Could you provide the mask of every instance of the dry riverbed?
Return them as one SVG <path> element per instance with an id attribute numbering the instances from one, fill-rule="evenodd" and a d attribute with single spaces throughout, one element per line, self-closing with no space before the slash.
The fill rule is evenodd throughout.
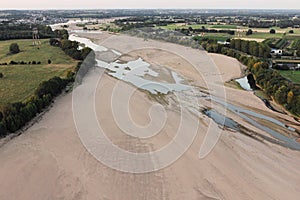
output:
<path id="1" fill-rule="evenodd" d="M 226 129 L 222 129 L 221 137 L 212 152 L 203 159 L 199 159 L 199 149 L 203 142 L 209 125 L 214 122 L 207 117 L 200 119 L 193 116 L 185 120 L 192 121 L 199 121 L 199 125 L 196 138 L 186 152 L 170 166 L 155 172 L 140 174 L 126 173 L 114 170 L 101 163 L 90 154 L 82 144 L 78 136 L 73 118 L 72 101 L 72 94 L 68 94 L 57 99 L 50 111 L 45 114 L 42 119 L 18 137 L 10 141 L 0 148 L 0 199 L 21 199 L 25 200 L 42 199 L 77 199 L 152 199 L 226 199 L 230 200 L 251 199 L 297 199 L 300 195 L 300 169 L 300 152 L 292 150 L 270 142 L 256 140 L 239 132 Z M 107 33 L 89 35 L 104 46 L 114 49 L 126 55 L 123 60 L 140 57 L 158 68 L 163 66 L 176 72 L 187 79 L 189 84 L 196 86 L 218 97 L 222 95 L 218 91 L 225 90 L 228 102 L 250 110 L 254 110 L 277 119 L 282 118 L 293 122 L 291 117 L 272 111 L 265 107 L 263 102 L 250 92 L 227 87 L 223 88 L 224 83 L 241 74 L 240 64 L 234 59 L 221 55 L 212 54 L 173 44 L 155 41 L 146 41 L 142 39 L 121 35 L 114 35 L 112 39 Z M 124 91 L 135 89 L 132 85 L 116 79 L 104 73 L 95 92 L 95 107 L 98 120 L 108 137 L 121 148 L 134 152 L 147 152 L 158 149 L 170 142 L 174 136 L 181 118 L 176 109 L 166 108 L 164 113 L 168 116 L 165 125 L 156 136 L 148 139 L 139 139 L 126 135 L 115 122 L 111 107 L 111 101 L 115 85 L 120 84 Z M 129 110 L 132 118 L 138 125 L 147 125 L 150 121 L 148 109 L 158 103 L 142 90 L 135 90 L 129 102 Z M 267 136 L 268 134 L 246 122 L 241 118 L 228 111 L 228 116 L 251 131 Z M 90 81 L 97 80 L 103 69 L 98 68 L 90 71 L 80 87 L 85 88 Z M 184 131 L 188 134 L 193 130 L 186 126 Z M 208 106 L 220 106 L 213 103 L 206 102 Z M 171 49 L 176 49 L 177 54 L 172 53 Z M 217 66 L 217 72 L 212 66 Z M 214 92 L 208 89 L 215 88 Z"/>

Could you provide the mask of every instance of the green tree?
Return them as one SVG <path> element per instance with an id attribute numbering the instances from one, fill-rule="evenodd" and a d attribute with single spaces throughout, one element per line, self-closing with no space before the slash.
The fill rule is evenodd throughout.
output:
<path id="1" fill-rule="evenodd" d="M 254 34 L 253 33 L 252 29 L 248 29 L 248 31 L 246 33 L 247 36 L 250 35 Z"/>
<path id="2" fill-rule="evenodd" d="M 275 99 L 278 103 L 283 105 L 283 104 L 287 103 L 287 93 L 288 93 L 287 89 L 285 85 L 282 85 L 275 93 Z"/>
<path id="3" fill-rule="evenodd" d="M 294 95 L 293 91 L 289 91 L 287 95 L 287 102 L 289 105 L 292 101 L 294 97 Z"/>
<path id="4" fill-rule="evenodd" d="M 242 40 L 241 47 L 241 51 L 245 53 L 249 53 L 249 41 Z"/>
<path id="5" fill-rule="evenodd" d="M 270 32 L 270 34 L 275 34 L 276 32 L 276 30 L 275 29 L 271 29 Z"/>
<path id="6" fill-rule="evenodd" d="M 0 73 L 0 78 L 3 78 L 4 75 L 2 74 L 4 73 Z"/>
<path id="7" fill-rule="evenodd" d="M 235 42 L 235 47 L 234 48 L 239 51 L 241 50 L 241 40 L 239 39 L 238 38 Z"/>
<path id="8" fill-rule="evenodd" d="M 16 43 L 12 43 L 9 48 L 10 53 L 15 54 L 19 53 L 20 52 L 19 45 Z"/>

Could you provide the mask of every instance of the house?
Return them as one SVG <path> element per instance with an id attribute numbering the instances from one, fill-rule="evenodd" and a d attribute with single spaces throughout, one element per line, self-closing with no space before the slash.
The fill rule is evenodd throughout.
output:
<path id="1" fill-rule="evenodd" d="M 271 49 L 270 53 L 274 55 L 282 55 L 283 51 L 280 49 Z"/>
<path id="2" fill-rule="evenodd" d="M 225 45 L 230 45 L 230 42 L 224 41 L 219 41 L 216 43 L 220 44 Z"/>

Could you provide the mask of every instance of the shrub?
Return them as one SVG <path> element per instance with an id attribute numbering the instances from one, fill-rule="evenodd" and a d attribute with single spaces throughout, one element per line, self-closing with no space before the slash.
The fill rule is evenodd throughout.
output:
<path id="1" fill-rule="evenodd" d="M 276 33 L 275 29 L 271 29 L 270 32 L 270 34 L 275 34 Z"/>
<path id="2" fill-rule="evenodd" d="M 18 63 L 19 62 L 12 61 L 11 60 L 9 64 L 12 65 L 17 65 Z"/>
<path id="3" fill-rule="evenodd" d="M 247 36 L 250 35 L 254 34 L 253 33 L 252 29 L 249 29 L 246 33 Z"/>
<path id="4" fill-rule="evenodd" d="M 19 53 L 20 51 L 19 47 L 17 43 L 12 43 L 9 48 L 10 53 L 15 54 Z"/>

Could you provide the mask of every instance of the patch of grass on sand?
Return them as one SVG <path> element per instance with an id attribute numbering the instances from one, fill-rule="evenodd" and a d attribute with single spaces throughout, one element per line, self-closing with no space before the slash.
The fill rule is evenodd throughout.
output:
<path id="1" fill-rule="evenodd" d="M 169 104 L 167 98 L 166 94 L 159 93 L 157 94 L 153 94 L 147 91 L 146 92 L 146 93 L 149 99 L 156 102 L 160 103 L 162 105 L 167 105 Z"/>
<path id="2" fill-rule="evenodd" d="M 231 80 L 227 82 L 226 81 L 225 86 L 237 89 L 244 90 L 238 82 L 234 80 Z"/>
<path id="3" fill-rule="evenodd" d="M 260 90 L 255 90 L 254 93 L 256 96 L 262 99 L 271 100 L 271 99 L 264 91 Z"/>

